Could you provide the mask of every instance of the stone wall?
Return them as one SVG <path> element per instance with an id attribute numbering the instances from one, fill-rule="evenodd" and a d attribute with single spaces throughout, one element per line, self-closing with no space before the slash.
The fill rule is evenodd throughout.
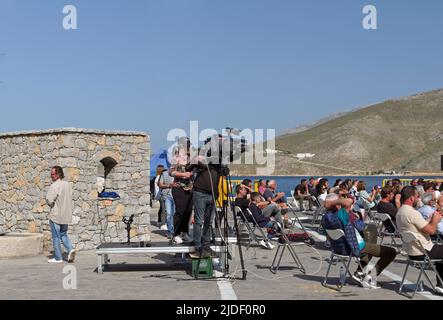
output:
<path id="1" fill-rule="evenodd" d="M 45 196 L 51 183 L 50 170 L 54 165 L 60 165 L 64 170 L 66 180 L 72 183 L 74 204 L 73 223 L 69 231 L 70 238 L 77 249 L 92 249 L 103 242 L 117 242 L 126 241 L 127 235 L 122 219 L 126 216 L 135 215 L 134 229 L 132 233 L 133 241 L 149 241 L 149 169 L 150 147 L 149 137 L 145 133 L 70 129 L 9 133 L 0 135 L 0 230 L 2 221 L 5 232 L 20 232 L 43 233 L 45 249 L 52 249 L 48 215 L 50 210 L 45 201 Z M 116 191 L 122 199 L 116 201 L 98 200 L 97 181 L 104 182 L 107 191 Z M 107 171 L 104 164 L 109 166 Z"/>

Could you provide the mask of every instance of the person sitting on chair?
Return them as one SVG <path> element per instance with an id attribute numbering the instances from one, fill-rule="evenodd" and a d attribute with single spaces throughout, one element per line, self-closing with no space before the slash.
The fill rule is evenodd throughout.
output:
<path id="1" fill-rule="evenodd" d="M 433 214 L 437 211 L 436 204 L 435 194 L 432 192 L 428 192 L 424 193 L 421 199 L 424 205 L 424 206 L 418 209 L 418 210 L 421 214 L 425 220 L 430 221 L 431 218 Z M 440 237 L 443 237 L 443 220 L 438 223 L 437 228 L 437 232 Z"/>
<path id="2" fill-rule="evenodd" d="M 249 195 L 253 192 L 254 192 L 253 188 L 253 184 L 252 180 L 248 179 L 244 179 L 241 184 L 242 186 L 246 188 L 247 192 L 248 196 Z"/>
<path id="3" fill-rule="evenodd" d="M 373 278 L 371 270 L 363 271 L 359 266 L 354 274 L 352 278 L 362 286 L 367 288 L 376 289 L 380 288 L 377 282 L 377 278 L 383 271 L 395 258 L 397 253 L 394 248 L 387 246 L 379 245 L 370 241 L 371 235 L 364 226 L 363 222 L 357 214 L 352 211 L 353 200 L 349 198 L 341 198 L 335 193 L 327 195 L 325 203 L 325 207 L 327 211 L 321 223 L 325 229 L 342 229 L 345 233 L 345 238 L 338 241 L 331 241 L 333 251 L 339 254 L 348 254 L 352 248 L 359 245 L 354 235 L 351 239 L 351 234 L 346 230 L 346 226 L 350 223 L 353 227 L 351 232 L 355 232 L 353 229 L 360 233 L 363 232 L 365 240 L 364 247 L 360 250 L 360 259 L 361 265 L 364 269 L 368 265 L 373 256 L 380 258 L 375 266 L 376 274 Z"/>
<path id="4" fill-rule="evenodd" d="M 277 203 L 280 209 L 281 209 L 281 213 L 284 218 L 284 227 L 287 228 L 291 228 L 292 226 L 288 219 L 288 216 L 289 208 L 287 204 L 287 200 L 284 192 L 277 193 L 277 184 L 275 180 L 270 180 L 268 184 L 269 188 L 265 191 L 263 196 L 265 200 L 271 203 Z"/>
<path id="5" fill-rule="evenodd" d="M 283 222 L 281 216 L 274 216 L 266 217 L 258 206 L 262 199 L 258 192 L 251 193 L 251 202 L 249 206 L 249 209 L 253 216 L 259 227 L 271 229 L 276 230 L 281 230 Z"/>
<path id="6" fill-rule="evenodd" d="M 309 191 L 308 181 L 306 179 L 302 179 L 300 184 L 295 187 L 294 194 L 294 199 L 299 201 L 300 205 L 300 208 L 303 212 L 304 208 L 304 201 L 307 200 L 309 201 L 309 210 L 312 211 L 313 204 L 310 192 Z"/>
<path id="7" fill-rule="evenodd" d="M 262 198 L 259 193 L 259 199 L 255 203 L 252 199 L 253 193 L 256 197 L 256 192 L 251 193 L 251 199 L 247 199 L 247 189 L 240 185 L 236 186 L 236 192 L 237 196 L 235 202 L 235 206 L 241 208 L 243 212 L 246 212 L 246 209 L 250 209 L 250 205 L 254 202 L 255 206 L 261 211 L 261 215 L 267 218 L 271 218 L 271 217 L 282 225 L 283 223 L 281 213 L 278 207 L 275 203 L 271 203 L 270 205 L 267 201 L 265 206 L 263 207 L 264 203 Z"/>
<path id="8" fill-rule="evenodd" d="M 418 211 L 414 209 L 418 202 L 419 198 L 419 193 L 415 187 L 411 186 L 407 186 L 402 189 L 401 194 L 401 201 L 402 205 L 397 214 L 397 223 L 398 229 L 401 234 L 408 231 L 416 235 L 416 236 L 431 259 L 439 259 L 443 260 L 443 245 L 435 244 L 432 243 L 430 236 L 435 234 L 437 231 L 437 227 L 442 219 L 442 214 L 436 210 L 427 222 Z M 423 260 L 423 253 L 415 243 L 403 243 L 406 252 L 412 260 Z M 440 261 L 434 265 L 441 279 L 443 276 L 443 261 Z M 436 294 L 443 295 L 443 284 L 437 276 Z"/>
<path id="9" fill-rule="evenodd" d="M 396 207 L 392 202 L 394 198 L 394 192 L 393 188 L 389 187 L 384 187 L 382 190 L 381 195 L 382 199 L 381 200 L 377 206 L 377 212 L 380 213 L 388 214 L 391 218 L 392 222 L 393 223 L 388 220 L 384 221 L 383 223 L 386 229 L 389 233 L 394 233 L 395 229 L 393 225 L 391 224 L 395 223 L 398 209 Z"/>

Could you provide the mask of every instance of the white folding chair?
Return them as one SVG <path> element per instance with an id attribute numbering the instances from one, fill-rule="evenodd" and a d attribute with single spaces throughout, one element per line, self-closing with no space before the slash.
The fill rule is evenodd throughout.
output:
<path id="1" fill-rule="evenodd" d="M 392 219 L 388 214 L 384 213 L 376 213 L 376 218 L 380 220 L 378 236 L 382 239 L 381 240 L 380 244 L 382 245 L 385 237 L 390 237 L 391 239 L 391 246 L 393 246 L 399 252 L 400 252 L 399 245 L 396 241 L 395 237 L 399 238 L 400 237 L 400 233 L 399 233 L 396 225 L 392 220 Z M 394 231 L 395 232 L 389 232 L 384 224 L 388 223 L 393 227 Z"/>
<path id="2" fill-rule="evenodd" d="M 436 262 L 441 262 L 441 259 L 431 259 L 427 253 L 423 246 L 415 234 L 409 231 L 407 231 L 402 233 L 402 239 L 404 243 L 415 243 L 423 254 L 423 260 L 414 260 L 408 255 L 406 268 L 399 289 L 398 293 L 411 299 L 413 299 L 419 288 L 421 288 L 423 283 L 422 277 L 424 273 L 424 275 L 434 291 L 435 291 L 435 287 L 433 283 L 430 279 L 426 271 L 429 268 L 435 272 L 440 282 L 443 283 L 442 280 L 437 271 L 434 264 Z M 417 280 L 415 284 L 415 289 L 412 295 L 403 292 L 404 285 L 406 277 L 408 270 L 411 265 L 416 268 L 420 270 Z"/>
<path id="3" fill-rule="evenodd" d="M 236 212 L 236 216 L 241 218 L 238 220 L 239 224 L 239 231 L 240 229 L 240 225 L 245 226 L 248 232 L 248 244 L 247 249 L 249 249 L 252 241 L 255 241 L 259 245 L 262 240 L 264 241 L 267 247 L 271 249 L 273 246 L 262 229 L 258 224 L 254 218 L 250 210 L 248 208 L 245 213 L 241 208 L 236 206 L 235 208 Z M 263 239 L 259 239 L 256 234 L 257 228 L 260 234 Z"/>
<path id="4" fill-rule="evenodd" d="M 372 223 L 377 224 L 377 227 L 380 222 L 380 221 L 377 217 L 378 211 L 374 210 L 369 210 L 368 213 L 369 222 Z"/>
<path id="5" fill-rule="evenodd" d="M 323 204 L 319 201 L 317 197 L 313 196 L 311 196 L 311 198 L 314 204 L 317 208 L 314 212 L 312 220 L 312 225 L 314 226 L 317 222 L 317 220 L 320 221 L 326 212 L 326 209 Z M 319 228 L 320 230 L 320 225 Z"/>
<path id="6" fill-rule="evenodd" d="M 280 234 L 276 252 L 271 266 L 270 270 L 273 274 L 277 274 L 280 267 L 283 256 L 286 250 L 288 250 L 295 264 L 295 268 L 300 270 L 304 274 L 306 274 L 306 271 L 300 259 L 294 250 L 294 246 L 301 246 L 306 244 L 302 242 L 296 243 L 289 241 L 289 240 L 286 234 L 283 230 L 280 230 Z"/>
<path id="7" fill-rule="evenodd" d="M 325 287 L 339 291 L 346 285 L 346 281 L 348 276 L 353 277 L 349 269 L 350 268 L 350 264 L 353 259 L 357 262 L 362 271 L 363 268 L 360 262 L 360 258 L 355 256 L 351 253 L 348 255 L 342 255 L 338 254 L 333 251 L 333 246 L 331 246 L 331 255 L 329 259 L 329 263 L 326 275 L 324 280 L 322 284 Z M 339 279 L 339 284 L 334 287 L 328 284 L 328 279 L 330 271 L 331 271 L 332 265 L 336 265 L 337 263 L 341 263 L 345 268 L 345 275 L 346 275 L 343 279 Z M 345 236 L 344 231 L 340 229 L 326 229 L 327 234 L 333 241 L 337 241 Z"/>
<path id="8" fill-rule="evenodd" d="M 301 211 L 301 210 L 300 206 L 298 202 L 295 198 L 295 194 L 294 190 L 291 190 L 290 193 L 291 193 L 292 201 L 293 206 L 296 211 Z"/>

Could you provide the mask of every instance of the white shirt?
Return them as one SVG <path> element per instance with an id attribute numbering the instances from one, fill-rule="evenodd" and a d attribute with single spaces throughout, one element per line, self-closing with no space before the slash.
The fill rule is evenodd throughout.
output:
<path id="1" fill-rule="evenodd" d="M 399 232 L 401 233 L 409 231 L 415 234 L 418 238 L 423 247 L 428 251 L 432 251 L 433 245 L 429 235 L 419 231 L 424 228 L 428 223 L 423 217 L 419 211 L 415 210 L 412 206 L 407 205 L 403 205 L 398 211 L 396 218 L 396 222 Z M 419 256 L 423 255 L 418 246 L 414 243 L 403 243 L 404 248 L 408 255 L 413 256 Z"/>
<path id="2" fill-rule="evenodd" d="M 47 194 L 46 200 L 51 209 L 50 214 L 50 220 L 57 224 L 64 225 L 72 223 L 72 188 L 70 183 L 59 179 L 51 185 Z"/>
<path id="3" fill-rule="evenodd" d="M 157 195 L 160 189 L 158 185 L 159 180 L 160 176 L 161 175 L 158 175 L 155 180 L 155 192 L 154 196 Z"/>

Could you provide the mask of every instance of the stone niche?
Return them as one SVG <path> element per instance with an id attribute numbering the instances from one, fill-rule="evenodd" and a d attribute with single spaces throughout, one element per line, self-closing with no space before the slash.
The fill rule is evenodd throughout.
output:
<path id="1" fill-rule="evenodd" d="M 43 233 L 45 250 L 52 250 L 50 229 L 48 219 L 50 210 L 44 199 L 51 183 L 50 169 L 57 164 L 64 169 L 65 179 L 72 184 L 74 205 L 73 222 L 69 229 L 69 236 L 77 250 L 92 249 L 104 242 L 123 242 L 127 240 L 127 234 L 122 219 L 126 216 L 135 215 L 132 233 L 132 241 L 150 241 L 149 228 L 149 178 L 150 140 L 147 134 L 138 132 L 106 131 L 69 128 L 52 130 L 19 132 L 0 134 L 0 230 L 5 232 L 32 233 Z M 106 191 L 113 191 L 119 193 L 120 199 L 114 201 L 99 199 L 98 194 L 104 187 Z"/>

